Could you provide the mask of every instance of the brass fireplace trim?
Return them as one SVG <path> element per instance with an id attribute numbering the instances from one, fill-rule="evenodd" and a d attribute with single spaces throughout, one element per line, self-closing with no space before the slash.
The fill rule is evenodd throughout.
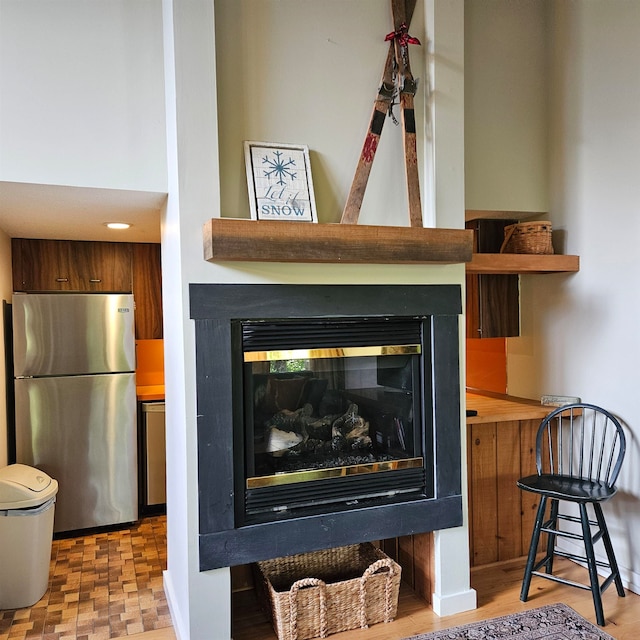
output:
<path id="1" fill-rule="evenodd" d="M 344 347 L 313 349 L 278 350 L 268 351 L 244 351 L 244 362 L 257 362 L 299 359 L 311 359 L 345 357 L 379 356 L 390 355 L 419 355 L 421 351 L 421 345 L 417 344 L 409 345 L 393 345 L 358 347 Z"/>
<path id="2" fill-rule="evenodd" d="M 366 464 L 352 465 L 322 469 L 313 469 L 291 472 L 284 472 L 266 476 L 248 478 L 246 482 L 246 489 L 252 489 L 310 481 L 387 471 L 404 469 L 421 468 L 424 462 L 422 457 L 370 463 Z"/>

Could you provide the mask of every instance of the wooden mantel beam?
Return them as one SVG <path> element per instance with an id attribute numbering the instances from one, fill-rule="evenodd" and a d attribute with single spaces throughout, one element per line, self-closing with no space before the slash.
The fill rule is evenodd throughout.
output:
<path id="1" fill-rule="evenodd" d="M 450 229 L 338 224 L 327 224 L 281 221 L 263 221 L 228 218 L 214 218 L 205 223 L 203 231 L 204 239 L 204 256 L 207 261 L 246 261 L 314 263 L 403 264 L 437 263 L 442 264 L 466 263 L 472 260 L 473 231 L 464 229 Z"/>

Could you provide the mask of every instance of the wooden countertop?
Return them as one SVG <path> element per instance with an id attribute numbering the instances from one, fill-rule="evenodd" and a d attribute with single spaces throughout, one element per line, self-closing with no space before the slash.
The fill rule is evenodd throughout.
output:
<path id="1" fill-rule="evenodd" d="M 140 385 L 136 387 L 137 400 L 141 402 L 144 401 L 156 401 L 165 399 L 165 385 Z"/>
<path id="2" fill-rule="evenodd" d="M 466 418 L 467 424 L 476 424 L 536 419 L 540 420 L 552 411 L 555 407 L 541 404 L 532 400 L 487 392 L 473 390 L 466 393 L 466 408 L 478 411 L 478 416 L 471 416 Z"/>

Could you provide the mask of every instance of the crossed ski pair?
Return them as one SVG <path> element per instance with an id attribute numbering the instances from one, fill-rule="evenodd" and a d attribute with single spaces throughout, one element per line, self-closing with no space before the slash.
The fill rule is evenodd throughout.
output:
<path id="1" fill-rule="evenodd" d="M 340 223 L 353 224 L 357 223 L 368 179 L 386 117 L 391 115 L 395 97 L 399 96 L 401 118 L 410 225 L 419 227 L 423 227 L 417 161 L 416 136 L 414 109 L 414 97 L 417 84 L 412 75 L 409 62 L 409 44 L 421 44 L 417 39 L 410 36 L 408 30 L 417 0 L 391 0 L 394 30 L 385 37 L 390 44 L 381 82 L 375 102 L 370 122 L 347 201 Z"/>

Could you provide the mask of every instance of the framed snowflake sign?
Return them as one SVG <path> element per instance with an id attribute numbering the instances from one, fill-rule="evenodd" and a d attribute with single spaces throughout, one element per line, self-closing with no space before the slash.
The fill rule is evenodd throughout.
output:
<path id="1" fill-rule="evenodd" d="M 317 217 L 308 148 L 306 145 L 298 145 L 245 141 L 244 145 L 247 180 L 252 220 L 276 220 L 310 222 L 317 222 Z"/>

